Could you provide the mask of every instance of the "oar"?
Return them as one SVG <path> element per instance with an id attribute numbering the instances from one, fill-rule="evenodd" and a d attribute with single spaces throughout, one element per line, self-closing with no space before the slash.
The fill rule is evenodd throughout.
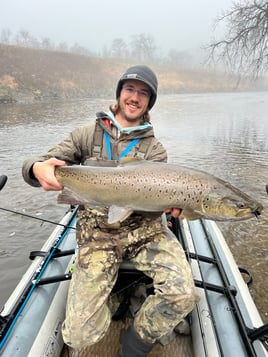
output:
<path id="1" fill-rule="evenodd" d="M 7 181 L 7 176 L 5 175 L 1 175 L 0 178 L 0 190 L 2 190 L 2 189 L 5 185 Z"/>

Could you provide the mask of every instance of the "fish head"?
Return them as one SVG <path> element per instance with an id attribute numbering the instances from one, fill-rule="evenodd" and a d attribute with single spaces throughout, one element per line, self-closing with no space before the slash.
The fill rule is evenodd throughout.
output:
<path id="1" fill-rule="evenodd" d="M 259 216 L 263 208 L 261 204 L 244 194 L 235 195 L 235 194 L 222 196 L 222 195 L 214 192 L 213 193 L 209 193 L 203 198 L 202 203 L 202 212 L 205 218 L 222 221 L 233 220 L 243 220 Z"/>

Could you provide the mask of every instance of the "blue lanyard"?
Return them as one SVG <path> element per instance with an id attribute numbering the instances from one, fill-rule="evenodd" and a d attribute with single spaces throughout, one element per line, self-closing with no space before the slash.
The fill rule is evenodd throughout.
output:
<path id="1" fill-rule="evenodd" d="M 135 140 L 134 138 L 131 142 L 123 151 L 118 157 L 118 161 L 119 160 L 126 156 L 131 150 L 139 141 L 139 140 L 137 137 Z M 107 131 L 104 131 L 105 140 L 107 152 L 108 158 L 110 160 L 112 160 L 112 157 L 111 144 L 109 135 Z"/>
<path id="2" fill-rule="evenodd" d="M 118 157 L 118 161 L 119 160 L 127 155 L 136 144 L 137 142 L 138 144 L 139 139 L 137 138 L 135 139 L 132 140 L 132 141 L 123 151 Z"/>
<path id="3" fill-rule="evenodd" d="M 113 160 L 112 159 L 111 145 L 109 135 L 107 131 L 104 131 L 105 140 L 107 152 L 108 158 L 109 160 Z"/>

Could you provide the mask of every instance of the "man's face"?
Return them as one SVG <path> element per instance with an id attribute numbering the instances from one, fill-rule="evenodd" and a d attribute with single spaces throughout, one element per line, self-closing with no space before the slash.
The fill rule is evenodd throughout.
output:
<path id="1" fill-rule="evenodd" d="M 136 80 L 126 80 L 123 84 L 119 99 L 119 103 L 120 111 L 119 115 L 125 120 L 133 125 L 139 125 L 142 115 L 147 111 L 148 105 L 150 99 L 151 93 L 150 89 L 148 85 L 140 81 Z"/>

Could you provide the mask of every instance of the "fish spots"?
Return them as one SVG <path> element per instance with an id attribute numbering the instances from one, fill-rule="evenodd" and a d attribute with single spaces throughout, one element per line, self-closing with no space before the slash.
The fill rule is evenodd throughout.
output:
<path id="1" fill-rule="evenodd" d="M 86 167 L 75 166 L 60 169 L 56 169 L 56 174 L 62 178 L 62 181 L 66 181 L 66 185 L 81 197 L 83 201 L 100 205 L 114 205 L 131 208 L 131 210 L 146 211 L 161 211 L 168 207 L 180 207 L 194 211 L 200 212 L 206 210 L 205 217 L 219 217 L 225 220 L 232 216 L 232 218 L 237 211 L 241 217 L 247 215 L 243 208 L 247 209 L 250 204 L 253 208 L 250 211 L 255 211 L 259 204 L 251 204 L 250 199 L 244 198 L 243 194 L 220 180 L 216 180 L 213 176 L 200 171 L 163 163 L 151 163 L 147 165 L 126 165 L 123 169 L 118 167 L 109 168 L 105 167 L 94 167 L 94 169 Z"/>
<path id="2" fill-rule="evenodd" d="M 208 210 L 210 201 L 209 197 L 206 197 L 204 201 L 203 200 L 203 205 L 206 210 L 207 208 Z"/>

